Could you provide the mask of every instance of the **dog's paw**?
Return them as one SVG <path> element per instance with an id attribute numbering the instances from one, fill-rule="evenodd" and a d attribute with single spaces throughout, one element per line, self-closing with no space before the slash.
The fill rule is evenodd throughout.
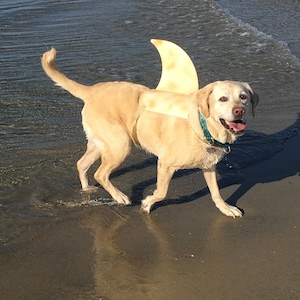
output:
<path id="1" fill-rule="evenodd" d="M 141 212 L 149 214 L 151 209 L 152 205 L 149 205 L 151 204 L 145 202 L 145 200 L 143 200 L 141 206 Z"/>
<path id="2" fill-rule="evenodd" d="M 99 188 L 95 186 L 88 186 L 84 188 L 82 188 L 81 192 L 84 193 L 95 193 L 99 191 Z"/>
<path id="3" fill-rule="evenodd" d="M 221 205 L 216 207 L 223 213 L 223 214 L 229 217 L 235 218 L 236 217 L 242 217 L 243 215 L 243 214 L 237 207 L 233 206 L 230 205 L 224 202 L 225 203 Z"/>
<path id="4" fill-rule="evenodd" d="M 124 194 L 123 193 L 119 191 L 117 197 L 114 197 L 114 200 L 120 205 L 130 205 L 131 203 L 130 199 Z"/>

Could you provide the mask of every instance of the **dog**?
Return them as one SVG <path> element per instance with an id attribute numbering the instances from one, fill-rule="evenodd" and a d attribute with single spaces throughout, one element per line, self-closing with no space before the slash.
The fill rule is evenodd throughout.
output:
<path id="1" fill-rule="evenodd" d="M 182 169 L 201 168 L 213 201 L 218 209 L 228 217 L 242 217 L 242 213 L 237 207 L 227 204 L 220 195 L 216 177 L 216 165 L 230 149 L 230 145 L 243 134 L 246 127 L 246 116 L 251 105 L 253 114 L 259 99 L 248 83 L 231 81 L 218 81 L 211 83 L 189 95 L 151 89 L 142 85 L 126 82 L 112 82 L 100 83 L 90 86 L 80 84 L 68 78 L 57 69 L 54 63 L 57 51 L 53 48 L 42 56 L 42 66 L 46 74 L 59 86 L 70 92 L 74 96 L 83 100 L 82 123 L 87 139 L 87 150 L 77 163 L 77 167 L 83 191 L 94 188 L 89 186 L 86 174 L 88 170 L 95 161 L 101 158 L 101 165 L 94 174 L 94 178 L 112 197 L 118 204 L 129 205 L 131 202 L 128 197 L 113 185 L 109 179 L 111 172 L 117 168 L 129 154 L 133 143 L 158 157 L 156 190 L 150 195 L 141 201 L 141 211 L 149 213 L 154 204 L 162 200 L 166 197 L 170 181 L 175 171 Z"/>

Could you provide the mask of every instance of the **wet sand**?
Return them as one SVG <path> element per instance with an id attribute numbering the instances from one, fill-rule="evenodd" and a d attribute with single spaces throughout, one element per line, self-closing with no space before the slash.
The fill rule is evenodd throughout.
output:
<path id="1" fill-rule="evenodd" d="M 211 202 L 209 195 L 198 196 L 199 185 L 191 186 L 199 178 L 203 186 L 202 175 L 196 172 L 173 179 L 170 198 L 189 198 L 190 194 L 194 200 L 178 203 L 170 201 L 154 210 L 150 216 L 141 214 L 138 205 L 128 207 L 102 206 L 91 208 L 83 208 L 83 213 L 76 218 L 44 224 L 39 223 L 29 226 L 22 241 L 2 247 L 0 254 L 0 299 L 178 299 L 300 299 L 300 203 L 299 199 L 300 189 L 300 134 L 289 141 L 285 149 L 270 159 L 242 170 L 248 176 L 241 184 L 225 187 L 221 190 L 222 195 L 243 209 L 246 215 L 241 219 L 232 219 L 221 215 Z"/>

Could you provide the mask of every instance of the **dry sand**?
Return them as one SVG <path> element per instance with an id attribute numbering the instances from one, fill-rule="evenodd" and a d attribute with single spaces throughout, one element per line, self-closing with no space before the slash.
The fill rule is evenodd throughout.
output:
<path id="1" fill-rule="evenodd" d="M 285 150 L 268 160 L 245 169 L 248 178 L 241 184 L 223 188 L 220 193 L 245 211 L 243 219 L 232 219 L 221 215 L 212 204 L 209 195 L 205 195 L 193 201 L 161 206 L 152 212 L 150 216 L 140 214 L 138 206 L 124 207 L 112 206 L 103 206 L 87 209 L 76 219 L 70 219 L 50 224 L 36 224 L 28 228 L 24 241 L 3 250 L 0 254 L 0 299 L 165 299 L 300 299 L 300 176 L 300 134 L 289 141 Z M 200 174 L 196 173 L 174 179 L 172 197 L 176 197 L 176 192 L 183 187 L 183 196 L 198 192 L 198 185 L 191 192 L 191 182 L 195 182 Z"/>

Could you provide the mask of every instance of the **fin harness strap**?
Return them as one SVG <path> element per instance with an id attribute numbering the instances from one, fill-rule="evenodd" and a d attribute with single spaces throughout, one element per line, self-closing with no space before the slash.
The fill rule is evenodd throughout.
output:
<path id="1" fill-rule="evenodd" d="M 230 143 L 222 143 L 214 139 L 210 133 L 207 126 L 206 121 L 203 115 L 199 112 L 199 118 L 202 129 L 206 140 L 210 145 L 215 147 L 222 148 L 226 154 L 230 153 L 231 149 L 230 147 Z M 141 114 L 145 109 L 145 107 L 141 105 L 138 114 L 138 116 L 132 130 L 132 138 L 136 146 L 140 146 L 140 143 L 138 139 L 137 132 L 137 123 L 139 118 Z"/>

